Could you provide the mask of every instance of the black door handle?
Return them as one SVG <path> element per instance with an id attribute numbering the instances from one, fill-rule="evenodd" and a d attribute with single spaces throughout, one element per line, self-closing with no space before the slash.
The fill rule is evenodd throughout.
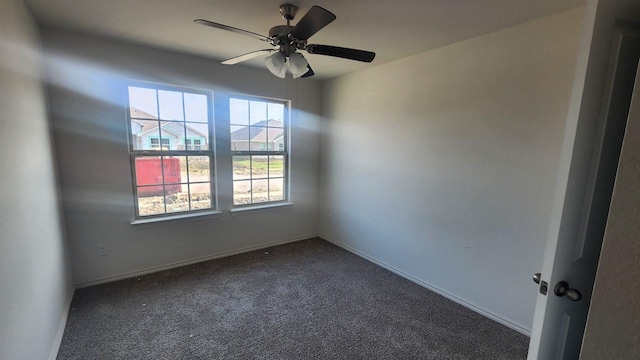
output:
<path id="1" fill-rule="evenodd" d="M 561 281 L 556 284 L 554 291 L 555 295 L 560 296 L 558 297 L 566 296 L 569 300 L 574 301 L 579 301 L 582 297 L 582 295 L 578 290 L 570 288 L 568 283 L 564 281 Z"/>

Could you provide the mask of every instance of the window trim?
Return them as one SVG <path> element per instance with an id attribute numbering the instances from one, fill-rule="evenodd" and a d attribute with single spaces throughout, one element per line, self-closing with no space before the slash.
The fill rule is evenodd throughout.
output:
<path id="1" fill-rule="evenodd" d="M 126 101 L 125 116 L 128 138 L 128 145 L 132 185 L 133 189 L 134 219 L 130 224 L 141 224 L 162 221 L 220 214 L 218 206 L 219 196 L 217 190 L 217 167 L 214 98 L 213 91 L 204 89 L 136 80 L 126 80 L 123 93 L 126 94 Z M 135 158 L 146 157 L 186 156 L 205 156 L 209 157 L 210 208 L 171 212 L 167 212 L 165 201 L 165 213 L 140 216 L 136 164 Z M 207 124 L 208 146 L 200 145 L 202 150 L 187 150 L 185 145 L 185 150 L 165 150 L 161 149 L 134 150 L 133 135 L 131 124 L 131 120 L 155 121 L 159 122 L 158 133 L 158 138 L 161 146 L 162 138 L 162 121 L 168 121 L 181 122 L 185 127 L 185 140 L 187 136 L 186 123 Z M 129 87 L 135 87 L 156 90 L 157 119 L 146 119 L 132 118 L 129 91 Z M 168 120 L 160 118 L 160 103 L 158 91 L 174 91 L 182 93 L 183 101 L 183 120 Z M 207 122 L 201 122 L 187 121 L 185 112 L 184 99 L 184 93 L 205 95 L 207 103 Z M 163 187 L 163 194 L 165 190 L 164 176 L 161 184 L 155 184 Z M 164 137 L 169 140 L 171 148 L 172 139 Z M 187 186 L 192 183 L 188 181 Z M 194 183 L 204 183 L 195 181 Z M 164 164 L 162 169 L 164 173 Z"/>
<path id="2" fill-rule="evenodd" d="M 232 215 L 247 213 L 260 210 L 269 210 L 267 209 L 277 210 L 282 208 L 286 208 L 295 204 L 288 201 L 281 201 L 275 202 L 262 203 L 259 203 L 251 205 L 245 206 L 237 206 L 229 210 Z"/>
<path id="3" fill-rule="evenodd" d="M 237 212 L 264 209 L 292 205 L 293 203 L 290 196 L 290 164 L 291 150 L 290 146 L 291 120 L 291 100 L 251 95 L 233 93 L 228 95 L 227 102 L 229 109 L 229 145 L 231 168 L 231 207 L 230 212 Z M 250 139 L 247 141 L 249 150 L 234 150 L 231 141 L 231 126 L 246 126 L 239 124 L 232 124 L 230 116 L 230 104 L 232 99 L 277 103 L 281 103 L 284 107 L 283 122 L 284 150 L 268 150 L 268 138 L 265 144 L 265 150 L 251 150 L 251 143 Z M 233 186 L 236 181 L 247 181 L 245 180 L 233 180 L 233 158 L 236 156 L 283 156 L 283 200 L 259 202 L 252 202 L 245 204 L 235 204 Z M 248 128 L 253 127 L 249 118 Z M 267 124 L 266 129 L 271 128 Z"/>
<path id="4" fill-rule="evenodd" d="M 169 213 L 172 215 L 162 216 L 163 217 L 155 216 L 146 216 L 142 218 L 133 220 L 130 225 L 140 225 L 156 223 L 169 221 L 192 220 L 200 219 L 204 217 L 219 217 L 222 213 L 222 211 L 216 210 L 207 209 L 207 211 L 194 211 L 178 213 Z"/>

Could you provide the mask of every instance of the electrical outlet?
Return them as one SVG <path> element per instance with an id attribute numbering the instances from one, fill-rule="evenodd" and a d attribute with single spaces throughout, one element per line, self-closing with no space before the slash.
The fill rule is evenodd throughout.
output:
<path id="1" fill-rule="evenodd" d="M 100 256 L 107 256 L 108 254 L 108 252 L 106 244 L 98 244 L 97 247 L 97 255 Z"/>

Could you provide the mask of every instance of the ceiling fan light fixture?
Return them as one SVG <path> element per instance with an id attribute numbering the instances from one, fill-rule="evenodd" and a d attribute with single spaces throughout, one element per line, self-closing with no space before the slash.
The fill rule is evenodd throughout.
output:
<path id="1" fill-rule="evenodd" d="M 286 70 L 285 57 L 281 52 L 277 52 L 265 58 L 265 63 L 269 71 L 274 75 L 280 78 L 285 78 L 286 74 Z"/>
<path id="2" fill-rule="evenodd" d="M 308 63 L 301 53 L 294 52 L 289 55 L 289 70 L 295 79 L 305 74 L 308 70 Z"/>

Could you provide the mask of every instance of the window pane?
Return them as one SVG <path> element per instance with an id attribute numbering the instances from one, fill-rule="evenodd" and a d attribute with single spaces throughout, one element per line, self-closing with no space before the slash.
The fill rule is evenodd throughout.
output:
<path id="1" fill-rule="evenodd" d="M 160 118 L 163 120 L 184 120 L 183 108 L 182 93 L 180 92 L 160 90 L 159 89 L 158 93 L 160 113 Z"/>
<path id="2" fill-rule="evenodd" d="M 129 94 L 130 118 L 148 119 L 157 119 L 157 103 L 156 90 L 152 89 L 135 87 L 129 87 Z"/>
<path id="3" fill-rule="evenodd" d="M 261 180 L 252 180 L 252 199 L 253 203 L 264 202 L 268 201 L 268 179 L 263 179 Z"/>
<path id="4" fill-rule="evenodd" d="M 249 101 L 240 99 L 230 99 L 230 123 L 232 124 L 245 125 L 249 125 Z"/>
<path id="5" fill-rule="evenodd" d="M 186 121 L 199 122 L 207 123 L 208 119 L 208 115 L 207 98 L 205 95 L 188 93 L 184 93 L 184 101 Z"/>
<path id="6" fill-rule="evenodd" d="M 271 120 L 276 120 L 281 123 L 283 123 L 284 117 L 284 104 L 273 103 L 269 103 L 268 106 L 268 119 Z"/>
<path id="7" fill-rule="evenodd" d="M 233 180 L 242 180 L 251 178 L 251 173 L 250 156 L 233 156 Z"/>
<path id="8" fill-rule="evenodd" d="M 231 151 L 245 151 L 249 150 L 249 128 L 245 126 L 231 126 Z"/>
<path id="9" fill-rule="evenodd" d="M 251 156 L 251 163 L 252 169 L 251 173 L 253 179 L 260 178 L 268 178 L 268 164 L 269 164 L 267 156 Z"/>
<path id="10" fill-rule="evenodd" d="M 251 181 L 233 181 L 233 191 L 234 205 L 238 205 L 247 204 L 251 203 Z"/>
<path id="11" fill-rule="evenodd" d="M 189 182 L 206 182 L 210 181 L 210 158 L 207 156 L 188 156 L 188 166 L 189 170 L 188 179 Z"/>
<path id="12" fill-rule="evenodd" d="M 257 101 L 250 101 L 250 125 L 266 126 L 267 117 L 267 107 L 265 102 Z"/>
<path id="13" fill-rule="evenodd" d="M 159 125 L 158 121 L 140 120 L 131 119 L 131 128 L 132 142 L 133 150 L 159 150 L 159 142 L 157 142 L 156 147 L 152 149 L 151 138 L 159 139 L 159 131 L 158 129 Z"/>
<path id="14" fill-rule="evenodd" d="M 138 157 L 135 159 L 136 175 L 136 186 L 147 185 L 162 184 L 162 172 L 161 157 Z M 162 194 L 162 190 L 160 186 L 160 195 Z M 148 189 L 145 191 L 149 191 Z"/>
<path id="15" fill-rule="evenodd" d="M 194 123 L 188 123 L 187 121 L 186 126 L 187 133 L 186 135 L 187 139 L 191 140 L 190 142 L 192 146 L 187 148 L 186 150 L 205 151 L 209 150 L 209 131 L 208 124 Z"/>
<path id="16" fill-rule="evenodd" d="M 163 164 L 164 184 L 175 184 L 185 182 L 187 181 L 186 170 L 186 157 L 182 156 L 170 157 L 163 157 Z"/>
<path id="17" fill-rule="evenodd" d="M 269 182 L 269 201 L 279 201 L 284 200 L 284 190 L 283 192 L 284 187 L 283 186 L 284 182 L 282 178 L 278 179 L 270 179 Z"/>
<path id="18" fill-rule="evenodd" d="M 160 131 L 162 139 L 162 150 L 183 150 L 184 148 L 183 140 L 185 137 L 184 122 L 174 122 L 162 121 Z"/>
<path id="19" fill-rule="evenodd" d="M 283 171 L 284 167 L 284 156 L 269 156 L 269 177 L 283 177 L 284 173 Z"/>
<path id="20" fill-rule="evenodd" d="M 188 184 L 171 184 L 169 185 L 165 185 L 165 196 L 166 208 L 167 212 L 172 212 L 189 211 L 189 188 Z"/>
<path id="21" fill-rule="evenodd" d="M 193 210 L 211 208 L 211 187 L 210 183 L 200 183 L 196 184 L 191 184 L 190 189 L 191 209 Z"/>
<path id="22" fill-rule="evenodd" d="M 162 186 L 154 186 L 150 187 L 137 187 L 138 197 L 138 205 L 139 215 L 142 216 L 161 214 L 165 213 L 164 197 L 162 194 Z"/>
<path id="23" fill-rule="evenodd" d="M 284 125 L 284 123 L 278 120 L 269 120 L 268 122 L 268 126 L 274 128 L 282 128 Z"/>
<path id="24" fill-rule="evenodd" d="M 267 149 L 266 145 L 267 131 L 267 127 L 250 127 L 249 130 L 250 137 L 251 139 L 250 150 L 255 151 L 264 151 Z"/>
<path id="25" fill-rule="evenodd" d="M 284 144 L 284 129 L 280 128 L 268 128 L 267 131 L 267 139 L 268 143 L 274 144 L 271 149 L 278 151 L 280 147 L 276 144 Z"/>

